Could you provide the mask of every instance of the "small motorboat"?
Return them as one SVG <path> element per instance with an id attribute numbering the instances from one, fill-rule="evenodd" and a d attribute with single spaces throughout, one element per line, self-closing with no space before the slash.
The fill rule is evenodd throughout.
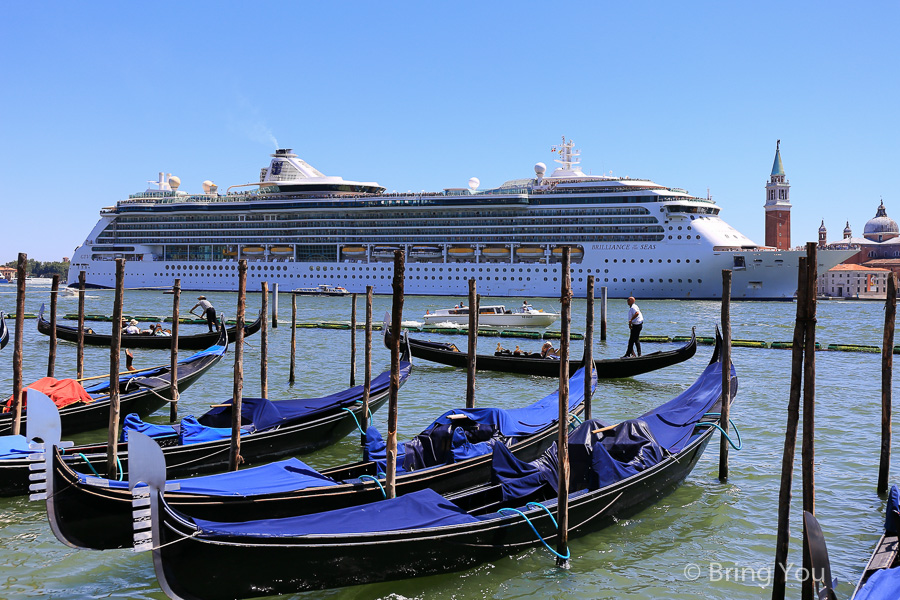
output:
<path id="1" fill-rule="evenodd" d="M 308 288 L 295 288 L 292 293 L 296 295 L 321 296 L 345 296 L 351 294 L 348 290 L 340 286 L 334 286 L 327 284 L 321 284 L 316 287 Z"/>
<path id="2" fill-rule="evenodd" d="M 508 309 L 503 305 L 482 306 L 479 308 L 478 321 L 479 326 L 497 327 L 546 328 L 558 320 L 559 314 L 534 308 L 526 303 L 519 309 L 514 311 Z M 467 326 L 469 322 L 469 307 L 458 307 L 448 309 L 442 309 L 426 313 L 423 317 L 426 325 L 432 325 L 440 323 L 450 323 Z"/>

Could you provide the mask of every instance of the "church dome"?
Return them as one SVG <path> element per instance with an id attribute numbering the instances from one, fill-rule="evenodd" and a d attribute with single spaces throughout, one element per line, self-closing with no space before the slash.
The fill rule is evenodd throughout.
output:
<path id="1" fill-rule="evenodd" d="M 882 201 L 877 210 L 876 216 L 867 222 L 864 229 L 864 237 L 877 241 L 883 241 L 900 235 L 900 229 L 896 221 L 888 217 Z"/>

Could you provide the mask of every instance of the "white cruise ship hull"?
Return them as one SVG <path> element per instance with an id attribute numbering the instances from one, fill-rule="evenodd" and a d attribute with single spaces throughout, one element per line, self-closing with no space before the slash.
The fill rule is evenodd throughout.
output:
<path id="1" fill-rule="evenodd" d="M 672 299 L 720 299 L 722 294 L 722 269 L 732 269 L 732 298 L 742 300 L 791 300 L 796 294 L 799 256 L 806 256 L 804 251 L 749 250 L 745 251 L 681 251 L 668 245 L 652 248 L 653 244 L 615 244 L 615 249 L 592 249 L 586 244 L 584 259 L 572 266 L 572 284 L 574 297 L 585 297 L 587 275 L 594 275 L 596 287 L 607 287 L 609 298 Z M 495 297 L 554 298 L 560 294 L 561 264 L 474 262 L 419 262 L 406 264 L 405 294 L 465 297 L 468 293 L 468 280 L 475 277 L 479 294 Z M 283 291 L 327 283 L 345 288 L 352 293 L 365 293 L 366 285 L 373 285 L 376 294 L 390 294 L 393 269 L 391 262 L 300 262 L 249 259 L 247 290 L 258 290 L 262 281 L 277 283 Z M 170 288 L 177 277 L 183 289 L 201 291 L 237 291 L 237 261 L 185 261 L 141 260 L 125 262 L 125 286 L 129 288 Z M 115 260 L 81 260 L 73 258 L 67 284 L 77 286 L 79 271 L 84 269 L 88 286 L 111 288 L 115 286 Z M 818 251 L 819 274 L 853 255 L 857 251 Z"/>

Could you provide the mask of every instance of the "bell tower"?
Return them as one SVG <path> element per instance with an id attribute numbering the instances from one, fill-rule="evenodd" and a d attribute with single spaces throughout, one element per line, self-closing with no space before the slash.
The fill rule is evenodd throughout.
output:
<path id="1" fill-rule="evenodd" d="M 827 244 L 827 230 L 824 224 L 824 220 L 823 219 L 818 232 L 818 249 L 824 249 Z"/>
<path id="2" fill-rule="evenodd" d="M 791 248 L 790 212 L 791 206 L 789 197 L 790 185 L 785 175 L 780 152 L 780 140 L 777 140 L 776 152 L 770 180 L 766 185 L 765 222 L 765 242 L 766 246 L 774 247 L 780 250 L 787 250 Z"/>

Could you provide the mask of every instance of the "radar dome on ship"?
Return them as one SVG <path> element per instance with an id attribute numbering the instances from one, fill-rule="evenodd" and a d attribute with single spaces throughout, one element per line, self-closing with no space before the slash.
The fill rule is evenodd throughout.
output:
<path id="1" fill-rule="evenodd" d="M 469 179 L 468 184 L 469 189 L 473 191 L 477 189 L 480 184 L 480 180 L 477 177 L 473 177 Z"/>
<path id="2" fill-rule="evenodd" d="M 208 194 L 213 193 L 217 191 L 218 186 L 210 180 L 205 180 L 202 185 L 204 192 Z"/>
<path id="3" fill-rule="evenodd" d="M 546 170 L 546 166 L 543 162 L 539 162 L 534 165 L 534 169 L 535 173 L 539 176 L 543 176 L 545 174 Z"/>
<path id="4" fill-rule="evenodd" d="M 179 177 L 175 176 L 170 176 L 168 179 L 168 183 L 171 189 L 173 190 L 177 190 L 180 185 L 181 181 Z"/>

